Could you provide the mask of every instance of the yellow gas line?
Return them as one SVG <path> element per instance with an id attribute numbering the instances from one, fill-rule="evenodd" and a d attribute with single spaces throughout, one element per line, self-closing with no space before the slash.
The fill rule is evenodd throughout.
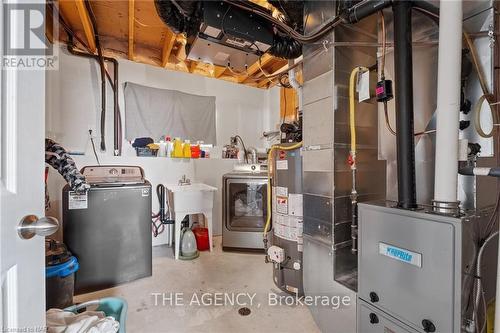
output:
<path id="1" fill-rule="evenodd" d="M 287 151 L 296 149 L 302 147 L 302 142 L 300 142 L 289 146 L 277 145 L 273 145 L 270 149 L 268 153 L 268 175 L 267 198 L 267 215 L 266 222 L 263 233 L 263 236 L 266 237 L 271 223 L 272 212 L 271 201 L 272 199 L 271 178 L 273 163 L 273 151 L 277 149 L 283 150 Z"/>

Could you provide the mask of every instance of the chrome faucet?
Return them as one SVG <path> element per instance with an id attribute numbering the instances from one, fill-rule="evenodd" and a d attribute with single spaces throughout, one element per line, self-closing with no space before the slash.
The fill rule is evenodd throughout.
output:
<path id="1" fill-rule="evenodd" d="M 183 175 L 181 179 L 179 181 L 179 186 L 187 185 L 191 185 L 191 183 L 190 179 L 186 178 L 186 175 Z"/>

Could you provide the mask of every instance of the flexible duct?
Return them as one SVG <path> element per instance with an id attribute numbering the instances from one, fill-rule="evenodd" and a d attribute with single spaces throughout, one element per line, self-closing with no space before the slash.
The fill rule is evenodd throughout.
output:
<path id="1" fill-rule="evenodd" d="M 283 14 L 286 23 L 299 33 L 303 33 L 303 21 L 304 3 L 303 1 L 289 0 L 269 0 L 269 3 L 275 7 L 279 11 Z M 300 42 L 288 35 L 276 30 L 274 35 L 273 44 L 268 51 L 271 55 L 287 59 L 294 59 L 302 55 L 302 45 Z"/>
<path id="2" fill-rule="evenodd" d="M 458 146 L 461 81 L 462 39 L 462 1 L 445 1 L 441 0 L 440 5 L 439 30 L 438 69 L 436 127 L 436 140 L 434 202 L 435 207 L 439 208 L 440 203 L 448 205 L 457 203 L 458 159 Z"/>
<path id="3" fill-rule="evenodd" d="M 278 31 L 274 34 L 273 41 L 273 45 L 269 48 L 268 53 L 274 56 L 287 59 L 294 59 L 299 57 L 302 53 L 302 44 L 293 38 L 287 35 L 281 33 Z"/>
<path id="4" fill-rule="evenodd" d="M 200 1 L 183 1 L 155 0 L 155 4 L 156 10 L 159 16 L 164 23 L 171 28 L 174 33 L 179 34 L 177 33 L 191 32 L 195 25 L 197 30 L 197 12 L 200 8 Z"/>

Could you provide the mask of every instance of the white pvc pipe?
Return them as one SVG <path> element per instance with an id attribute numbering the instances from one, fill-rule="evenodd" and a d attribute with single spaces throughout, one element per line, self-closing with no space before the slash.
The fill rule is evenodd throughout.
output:
<path id="1" fill-rule="evenodd" d="M 436 126 L 436 142 L 434 200 L 441 202 L 457 202 L 458 157 L 458 146 L 460 103 L 461 61 L 462 55 L 462 0 L 440 0 L 439 34 L 438 75 Z"/>
<path id="2" fill-rule="evenodd" d="M 303 90 L 302 86 L 297 80 L 296 75 L 297 71 L 295 69 L 291 69 L 290 71 L 289 69 L 289 82 L 292 87 L 296 90 L 298 97 L 298 108 L 301 113 L 303 110 Z M 289 66 L 293 66 L 295 62 L 294 60 L 289 60 Z"/>

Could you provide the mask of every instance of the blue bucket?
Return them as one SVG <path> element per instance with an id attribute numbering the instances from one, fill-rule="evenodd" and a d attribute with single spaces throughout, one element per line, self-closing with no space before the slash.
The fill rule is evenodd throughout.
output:
<path id="1" fill-rule="evenodd" d="M 46 309 L 54 308 L 63 309 L 73 304 L 74 282 L 75 273 L 79 268 L 78 260 L 73 255 L 69 260 L 63 263 L 46 267 Z"/>
<path id="2" fill-rule="evenodd" d="M 79 265 L 78 260 L 73 255 L 69 260 L 61 264 L 46 267 L 46 278 L 57 277 L 55 276 L 62 278 L 69 276 L 69 275 L 74 273 L 79 269 Z"/>

